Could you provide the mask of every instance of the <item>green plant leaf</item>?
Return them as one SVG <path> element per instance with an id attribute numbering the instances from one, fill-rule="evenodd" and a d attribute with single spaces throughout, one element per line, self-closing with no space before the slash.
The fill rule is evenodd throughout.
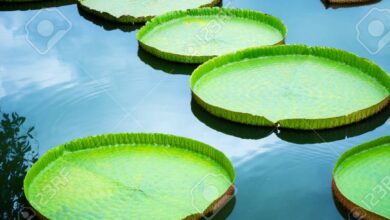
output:
<path id="1" fill-rule="evenodd" d="M 195 99 L 201 106 L 214 115 L 233 121 L 252 125 L 271 126 L 278 124 L 282 127 L 298 129 L 321 129 L 332 128 L 356 122 L 368 117 L 382 110 L 390 101 L 390 77 L 381 68 L 369 61 L 347 52 L 336 49 L 298 45 L 290 45 L 286 46 L 277 46 L 248 49 L 215 58 L 198 67 L 191 76 L 191 88 Z"/>
<path id="2" fill-rule="evenodd" d="M 83 138 L 51 149 L 35 163 L 27 175 L 24 182 L 24 188 L 27 199 L 38 212 L 50 219 L 110 219 L 114 217 L 120 219 L 180 219 L 202 213 L 212 207 L 231 189 L 235 176 L 232 165 L 223 153 L 205 144 L 185 138 L 160 134 L 110 134 L 100 136 Z M 211 194 L 205 195 L 208 191 L 211 186 Z"/>
<path id="3" fill-rule="evenodd" d="M 388 195 L 390 192 L 390 174 L 389 170 L 390 162 L 390 136 L 386 136 L 381 138 L 371 141 L 355 147 L 349 150 L 342 155 L 337 162 L 333 172 L 333 177 L 336 196 L 340 201 L 344 205 L 349 209 L 352 207 L 359 207 L 365 210 L 365 215 L 376 215 L 375 219 L 390 219 L 390 198 Z"/>
<path id="4" fill-rule="evenodd" d="M 193 0 L 189 1 L 177 0 L 131 0 L 133 1 L 125 0 L 117 0 L 113 1 L 101 0 L 79 0 L 79 4 L 81 8 L 91 13 L 106 19 L 113 21 L 125 23 L 143 22 L 147 21 L 156 16 L 172 11 L 211 6 L 215 6 L 221 3 L 221 0 Z"/>
<path id="5" fill-rule="evenodd" d="M 186 63 L 202 63 L 216 56 L 251 47 L 265 46 L 279 44 L 283 43 L 287 32 L 286 28 L 278 18 L 252 10 L 235 9 L 225 8 L 204 8 L 200 9 L 193 9 L 185 11 L 177 11 L 165 14 L 155 18 L 140 30 L 137 37 L 141 47 L 152 54 L 167 60 Z"/>

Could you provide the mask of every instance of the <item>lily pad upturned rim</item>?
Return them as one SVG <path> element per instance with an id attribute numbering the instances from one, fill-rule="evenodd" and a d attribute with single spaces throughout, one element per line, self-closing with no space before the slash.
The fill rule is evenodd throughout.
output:
<path id="1" fill-rule="evenodd" d="M 364 219 L 377 220 L 383 220 L 388 219 L 378 214 L 359 206 L 345 196 L 343 194 L 338 188 L 335 180 L 335 176 L 338 169 L 343 162 L 348 158 L 352 156 L 368 150 L 386 144 L 390 144 L 390 136 L 385 136 L 362 144 L 352 148 L 341 155 L 341 156 L 337 161 L 335 166 L 333 170 L 332 187 L 333 192 L 335 197 L 342 205 L 345 208 L 349 211 L 352 212 L 357 208 L 364 210 L 365 214 L 367 214 Z"/>
<path id="2" fill-rule="evenodd" d="M 130 15 L 123 15 L 119 17 L 117 17 L 113 15 L 108 12 L 103 11 L 99 11 L 88 7 L 83 4 L 82 3 L 83 0 L 77 0 L 80 7 L 81 8 L 86 11 L 96 16 L 97 16 L 101 17 L 110 21 L 122 23 L 143 23 L 148 21 L 155 17 L 156 17 L 156 15 L 150 16 L 145 16 L 137 17 Z M 222 0 L 210 0 L 210 3 L 199 6 L 200 8 L 217 6 L 221 4 Z"/>
<path id="3" fill-rule="evenodd" d="M 206 102 L 194 92 L 194 87 L 197 81 L 205 74 L 215 69 L 230 63 L 237 62 L 246 59 L 256 58 L 266 56 L 289 55 L 312 55 L 336 61 L 355 67 L 368 74 L 379 82 L 383 84 L 386 89 L 390 92 L 390 78 L 386 72 L 380 67 L 368 59 L 363 58 L 349 52 L 338 49 L 325 47 L 311 47 L 304 45 L 280 45 L 276 46 L 268 46 L 264 47 L 250 48 L 224 55 L 214 58 L 199 66 L 192 74 L 190 78 L 190 85 L 194 99 L 207 111 L 216 116 L 232 121 L 249 125 L 264 126 L 279 126 L 283 128 L 306 130 L 316 130 L 333 128 L 354 123 L 369 117 L 379 112 L 387 106 L 390 102 L 390 94 L 385 99 L 378 103 L 365 109 L 358 110 L 347 115 L 343 115 L 338 117 L 311 119 L 299 118 L 285 119 L 274 122 L 261 115 L 255 115 L 243 112 L 238 112 L 234 111 L 210 104 Z"/>
<path id="4" fill-rule="evenodd" d="M 258 22 L 262 22 L 268 24 L 278 30 L 282 35 L 283 39 L 274 45 L 283 44 L 285 40 L 287 33 L 287 28 L 280 19 L 274 16 L 257 11 L 253 10 L 233 8 L 226 8 L 215 7 L 211 8 L 206 8 L 192 9 L 177 11 L 169 12 L 160 16 L 155 17 L 151 21 L 147 22 L 145 26 L 141 28 L 137 35 L 137 39 L 141 47 L 148 52 L 160 58 L 174 62 L 191 63 L 199 64 L 216 57 L 216 55 L 208 56 L 190 56 L 162 51 L 156 48 L 143 43 L 142 38 L 155 28 L 157 26 L 166 22 L 188 16 L 200 16 L 223 15 L 231 16 L 253 20 Z"/>
<path id="5" fill-rule="evenodd" d="M 203 213 L 197 213 L 189 215 L 184 219 L 197 219 L 202 216 L 204 216 L 216 209 L 222 208 L 224 204 L 229 201 L 228 198 L 234 195 L 234 190 L 235 173 L 234 168 L 230 160 L 220 151 L 204 143 L 191 139 L 183 137 L 165 134 L 155 133 L 119 133 L 115 134 L 108 134 L 92 136 L 76 139 L 67 143 L 57 146 L 47 151 L 31 168 L 27 173 L 23 184 L 25 196 L 29 202 L 30 195 L 29 192 L 29 187 L 35 177 L 51 163 L 62 156 L 66 152 L 74 152 L 87 149 L 92 149 L 101 147 L 126 145 L 133 144 L 151 144 L 163 146 L 169 146 L 188 150 L 206 156 L 220 164 L 227 172 L 230 178 L 231 185 L 226 192 L 213 202 L 210 205 Z M 38 215 L 42 218 L 46 219 L 47 218 L 40 210 L 36 210 Z"/>

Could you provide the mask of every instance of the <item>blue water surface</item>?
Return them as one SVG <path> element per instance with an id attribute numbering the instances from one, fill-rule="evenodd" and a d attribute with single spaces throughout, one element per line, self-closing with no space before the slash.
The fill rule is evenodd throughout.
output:
<path id="1" fill-rule="evenodd" d="M 233 162 L 237 175 L 237 197 L 222 212 L 218 218 L 239 219 L 343 219 L 333 200 L 331 189 L 332 169 L 338 157 L 346 150 L 356 145 L 384 135 L 388 135 L 390 130 L 389 109 L 376 116 L 356 125 L 325 131 L 310 131 L 304 132 L 244 126 L 218 119 L 207 113 L 192 101 L 189 85 L 189 75 L 196 66 L 172 63 L 158 59 L 140 50 L 136 38 L 139 26 L 114 25 L 84 13 L 76 5 L 63 3 L 50 7 L 51 11 L 39 10 L 40 6 L 2 6 L 0 13 L 0 109 L 4 112 L 16 112 L 26 117 L 26 126 L 35 126 L 33 133 L 35 144 L 39 146 L 39 156 L 55 146 L 73 139 L 90 135 L 119 132 L 154 132 L 174 134 L 200 140 L 222 150 Z M 327 46 L 341 48 L 372 60 L 390 73 L 390 1 L 385 0 L 374 4 L 352 7 L 326 7 L 320 0 L 233 0 L 223 2 L 227 6 L 258 10 L 280 17 L 288 27 L 287 43 Z"/>

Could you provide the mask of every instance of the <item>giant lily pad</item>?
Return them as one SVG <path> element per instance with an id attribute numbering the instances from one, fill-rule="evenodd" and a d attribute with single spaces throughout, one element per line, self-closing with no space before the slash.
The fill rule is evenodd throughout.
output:
<path id="1" fill-rule="evenodd" d="M 285 128 L 306 129 L 322 129 L 335 127 L 353 123 L 368 117 L 382 110 L 390 102 L 390 78 L 381 68 L 369 61 L 347 52 L 335 49 L 296 45 L 253 48 L 215 58 L 198 67 L 191 76 L 191 88 L 195 99 L 201 106 L 214 115 L 233 121 L 247 124 L 265 126 L 273 126 L 278 125 Z"/>
<path id="2" fill-rule="evenodd" d="M 161 58 L 172 61 L 188 63 L 202 63 L 216 56 L 246 48 L 279 44 L 283 43 L 286 33 L 286 29 L 282 22 L 275 17 L 255 11 L 238 9 L 210 8 L 204 8 L 181 11 L 171 12 L 155 18 L 140 30 L 137 37 L 141 47 L 147 51 Z"/>
<path id="3" fill-rule="evenodd" d="M 109 1 L 105 0 L 78 0 L 81 7 L 85 10 L 96 15 L 112 21 L 114 21 L 126 23 L 143 22 L 147 21 L 154 17 L 170 11 L 182 10 L 202 7 L 215 6 L 219 4 L 222 0 L 192 0 L 190 1 L 176 0 L 113 0 Z"/>
<path id="4" fill-rule="evenodd" d="M 214 209 L 223 205 L 233 193 L 234 170 L 229 160 L 219 151 L 205 144 L 192 140 L 180 137 L 158 134 L 116 134 L 84 138 L 53 148 L 40 158 L 27 174 L 24 183 L 24 188 L 26 196 L 31 205 L 43 216 L 50 219 L 172 219 L 195 218 L 207 213 Z"/>
<path id="5" fill-rule="evenodd" d="M 386 136 L 370 142 L 355 147 L 343 154 L 338 161 L 334 169 L 333 178 L 333 191 L 335 196 L 340 203 L 351 212 L 351 214 L 360 219 L 390 219 L 390 198 L 388 195 L 390 192 L 390 136 Z"/>

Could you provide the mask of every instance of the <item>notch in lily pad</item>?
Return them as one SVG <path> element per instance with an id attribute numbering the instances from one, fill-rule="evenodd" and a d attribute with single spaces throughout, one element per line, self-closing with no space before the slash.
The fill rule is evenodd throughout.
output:
<path id="1" fill-rule="evenodd" d="M 194 98 L 205 110 L 218 117 L 245 124 L 263 126 L 279 126 L 283 128 L 302 129 L 306 130 L 333 128 L 357 122 L 376 114 L 387 106 L 390 101 L 390 78 L 386 72 L 378 66 L 370 61 L 345 51 L 337 49 L 299 45 L 286 45 L 269 47 L 251 48 L 215 58 L 199 66 L 192 74 L 190 84 Z"/>

